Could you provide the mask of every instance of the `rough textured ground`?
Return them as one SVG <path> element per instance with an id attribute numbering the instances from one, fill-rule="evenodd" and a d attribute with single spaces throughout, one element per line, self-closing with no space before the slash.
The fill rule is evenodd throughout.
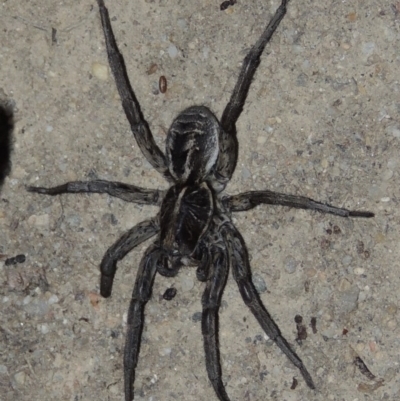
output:
<path id="1" fill-rule="evenodd" d="M 247 241 L 255 277 L 268 288 L 260 295 L 287 339 L 292 343 L 314 377 L 318 389 L 309 391 L 295 368 L 265 336 L 240 299 L 236 285 L 230 278 L 225 292 L 220 322 L 220 338 L 224 379 L 232 400 L 400 400 L 399 359 L 399 273 L 400 57 L 400 1 L 328 1 L 292 0 L 285 18 L 263 58 L 238 125 L 240 152 L 236 173 L 227 189 L 229 193 L 263 188 L 304 195 L 332 204 L 377 212 L 373 220 L 349 220 L 303 211 L 266 206 L 235 216 L 235 222 Z M 92 1 L 2 1 L 0 5 L 0 93 L 15 102 L 16 124 L 12 175 L 6 180 L 0 200 L 0 253 L 9 257 L 24 253 L 27 262 L 6 267 L 0 260 L 0 400 L 123 400 L 122 361 L 125 327 L 124 322 L 137 266 L 147 243 L 133 252 L 120 264 L 111 299 L 99 298 L 99 263 L 106 249 L 128 228 L 157 212 L 155 208 L 132 205 L 103 195 L 73 195 L 51 198 L 25 192 L 24 185 L 55 185 L 70 180 L 96 178 L 113 179 L 149 187 L 166 188 L 166 184 L 142 157 L 129 130 L 108 65 L 96 2 Z M 192 104 L 206 104 L 220 116 L 234 85 L 243 58 L 278 5 L 278 1 L 241 1 L 222 13 L 218 1 L 202 0 L 194 2 L 155 0 L 107 1 L 117 39 L 123 52 L 133 85 L 158 142 L 162 145 L 168 125 L 180 110 Z M 197 282 L 194 270 L 187 269 L 174 279 L 157 278 L 146 312 L 146 323 L 135 384 L 136 400 L 217 400 L 206 376 L 198 315 L 203 284 Z M 309 335 L 300 345 L 296 343 L 296 314 L 302 315 Z M 358 355 L 382 383 L 368 379 L 352 362 Z M 178 295 L 169 303 L 161 297 L 167 287 L 175 285 Z M 165 75 L 169 83 L 166 94 L 157 93 L 159 75 Z M 316 334 L 309 328 L 310 317 L 317 317 Z M 298 380 L 297 389 L 290 389 L 294 375 Z M 158 69 L 149 75 L 153 63 Z"/>

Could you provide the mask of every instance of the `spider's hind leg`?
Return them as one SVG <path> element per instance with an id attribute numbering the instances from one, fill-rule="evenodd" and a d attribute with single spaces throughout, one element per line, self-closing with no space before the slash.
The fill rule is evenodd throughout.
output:
<path id="1" fill-rule="evenodd" d="M 154 219 L 150 219 L 141 222 L 123 234 L 106 252 L 100 264 L 101 275 L 100 288 L 100 292 L 103 297 L 109 297 L 111 294 L 113 282 L 117 267 L 117 262 L 122 259 L 137 246 L 141 243 L 155 235 L 159 230 L 158 222 Z"/>
<path id="2" fill-rule="evenodd" d="M 230 264 L 232 268 L 232 273 L 238 285 L 243 300 L 255 317 L 269 338 L 274 341 L 281 350 L 288 358 L 299 370 L 309 388 L 315 389 L 315 385 L 311 376 L 299 356 L 293 350 L 281 333 L 279 328 L 270 315 L 262 303 L 251 279 L 251 273 L 246 246 L 242 237 L 238 231 L 232 226 L 227 226 L 224 230 L 224 234 L 229 254 Z"/>
<path id="3" fill-rule="evenodd" d="M 138 359 L 141 337 L 144 321 L 144 308 L 150 297 L 155 275 L 157 271 L 157 264 L 159 260 L 160 254 L 159 248 L 154 245 L 147 250 L 140 263 L 128 313 L 127 322 L 127 330 L 124 354 L 124 375 L 125 401 L 133 401 L 133 386 L 135 375 L 135 371 Z"/>
<path id="4" fill-rule="evenodd" d="M 221 301 L 222 294 L 225 287 L 229 269 L 228 259 L 225 251 L 217 247 L 213 247 L 210 252 L 211 258 L 209 259 L 212 264 L 208 268 L 212 270 L 210 277 L 207 281 L 206 288 L 203 294 L 202 301 L 203 310 L 202 317 L 202 331 L 204 342 L 204 346 L 206 358 L 206 367 L 209 378 L 220 401 L 230 401 L 222 381 L 222 376 L 218 340 L 218 313 Z"/>

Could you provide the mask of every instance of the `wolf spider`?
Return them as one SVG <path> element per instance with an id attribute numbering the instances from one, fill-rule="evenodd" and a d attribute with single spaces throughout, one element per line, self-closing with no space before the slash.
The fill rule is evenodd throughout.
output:
<path id="1" fill-rule="evenodd" d="M 247 192 L 235 195 L 227 195 L 223 192 L 235 169 L 238 153 L 236 123 L 243 109 L 250 85 L 264 49 L 286 13 L 287 0 L 282 1 L 274 16 L 258 40 L 246 56 L 236 85 L 220 120 L 205 106 L 193 106 L 182 111 L 171 124 L 166 140 L 166 155 L 156 145 L 148 124 L 144 118 L 138 101 L 130 84 L 123 58 L 118 49 L 112 29 L 108 12 L 103 0 L 97 0 L 100 12 L 109 61 L 121 99 L 123 108 L 135 138 L 143 154 L 153 167 L 172 184 L 168 191 L 147 189 L 124 183 L 101 180 L 71 182 L 51 188 L 29 187 L 28 191 L 49 195 L 57 195 L 67 193 L 105 193 L 128 202 L 161 206 L 159 214 L 138 224 L 122 235 L 106 252 L 101 263 L 100 293 L 104 297 L 110 296 L 118 262 L 137 246 L 151 237 L 155 237 L 153 244 L 147 249 L 140 263 L 128 313 L 126 341 L 124 355 L 124 375 L 125 401 L 133 400 L 133 386 L 144 320 L 144 308 L 151 296 L 152 287 L 156 273 L 169 277 L 176 276 L 183 265 L 195 265 L 197 278 L 206 284 L 202 300 L 202 320 L 201 327 L 204 343 L 207 374 L 220 401 L 229 401 L 222 379 L 218 339 L 218 311 L 230 268 L 242 298 L 265 332 L 300 371 L 308 387 L 315 389 L 313 380 L 300 358 L 293 350 L 262 303 L 252 281 L 247 248 L 242 236 L 232 222 L 230 213 L 249 210 L 261 204 L 280 205 L 303 209 L 308 209 L 344 217 L 373 217 L 374 213 L 363 211 L 352 211 L 321 203 L 305 197 L 278 193 L 267 190 Z"/>

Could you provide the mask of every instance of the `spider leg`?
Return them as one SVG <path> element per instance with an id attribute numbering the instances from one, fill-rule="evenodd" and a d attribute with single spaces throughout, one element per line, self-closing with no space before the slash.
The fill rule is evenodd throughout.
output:
<path id="1" fill-rule="evenodd" d="M 131 202 L 150 205 L 160 205 L 164 195 L 164 191 L 142 188 L 132 185 L 118 182 L 114 182 L 103 180 L 95 180 L 91 181 L 78 181 L 70 182 L 54 187 L 49 188 L 29 186 L 27 187 L 27 191 L 54 196 L 67 193 L 106 193 L 111 196 L 119 198 L 127 202 Z"/>
<path id="2" fill-rule="evenodd" d="M 318 202 L 306 197 L 293 195 L 289 195 L 271 191 L 266 190 L 262 191 L 251 191 L 227 197 L 223 199 L 223 202 L 228 209 L 233 212 L 249 210 L 261 204 L 267 204 L 287 206 L 297 208 L 314 210 L 343 217 L 360 217 L 369 218 L 374 217 L 374 213 L 366 211 L 354 211 L 343 208 L 336 207 L 326 204 Z"/>
<path id="3" fill-rule="evenodd" d="M 240 234 L 232 224 L 228 228 L 226 225 L 223 230 L 229 254 L 230 264 L 232 267 L 232 273 L 234 278 L 238 285 L 243 300 L 258 321 L 261 326 L 270 339 L 272 339 L 293 364 L 299 369 L 306 383 L 312 389 L 316 389 L 311 376 L 300 358 L 292 349 L 288 342 L 282 335 L 279 328 L 270 315 L 262 303 L 251 279 L 251 273 L 247 250 L 244 240 Z"/>
<path id="4" fill-rule="evenodd" d="M 159 256 L 159 247 L 151 246 L 146 252 L 141 261 L 137 275 L 128 313 L 127 322 L 127 330 L 124 354 L 124 375 L 125 401 L 133 401 L 133 386 L 135 375 L 135 369 L 137 364 L 144 319 L 144 308 L 151 296 L 151 292 L 157 268 L 157 264 Z"/>
<path id="5" fill-rule="evenodd" d="M 114 76 L 124 111 L 129 122 L 137 143 L 143 154 L 152 166 L 167 179 L 172 180 L 167 165 L 165 156 L 155 142 L 147 122 L 144 118 L 140 108 L 140 105 L 131 86 L 127 73 L 125 63 L 123 57 L 118 48 L 112 28 L 108 12 L 103 0 L 97 0 L 101 17 L 102 24 L 110 67 Z"/>
<path id="6" fill-rule="evenodd" d="M 231 178 L 237 162 L 238 148 L 236 133 L 236 123 L 243 109 L 253 77 L 261 60 L 260 58 L 266 45 L 269 41 L 286 13 L 286 6 L 289 0 L 282 0 L 281 4 L 277 10 L 274 16 L 260 37 L 244 59 L 241 71 L 238 79 L 230 99 L 221 117 L 221 124 L 222 130 L 219 138 L 220 148 L 219 156 L 215 170 L 215 179 L 220 182 L 226 182 Z"/>
<path id="7" fill-rule="evenodd" d="M 158 220 L 154 219 L 146 220 L 138 224 L 123 234 L 106 252 L 100 264 L 101 277 L 100 284 L 100 292 L 102 296 L 107 298 L 111 295 L 113 282 L 117 267 L 117 262 L 121 260 L 138 245 L 155 235 L 159 230 Z"/>
<path id="8" fill-rule="evenodd" d="M 210 267 L 213 271 L 210 278 L 207 282 L 206 287 L 202 299 L 203 312 L 202 315 L 202 333 L 204 341 L 204 346 L 206 358 L 206 367 L 209 379 L 220 401 L 230 401 L 222 381 L 222 376 L 218 343 L 218 312 L 221 302 L 221 298 L 227 279 L 229 268 L 227 256 L 223 250 L 215 247 L 211 252 L 212 258 Z"/>

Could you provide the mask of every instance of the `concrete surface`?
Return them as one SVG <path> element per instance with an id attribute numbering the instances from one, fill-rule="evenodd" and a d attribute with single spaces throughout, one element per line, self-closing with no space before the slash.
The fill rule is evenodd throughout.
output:
<path id="1" fill-rule="evenodd" d="M 347 208 L 375 211 L 374 220 L 347 219 L 278 207 L 262 207 L 235 216 L 235 222 L 247 241 L 255 276 L 268 287 L 261 298 L 312 374 L 318 389 L 309 391 L 296 369 L 267 338 L 241 301 L 235 282 L 228 280 L 219 324 L 224 380 L 232 400 L 345 400 L 400 400 L 399 359 L 399 275 L 400 57 L 400 1 L 291 0 L 288 13 L 263 58 L 238 125 L 240 154 L 236 172 L 226 192 L 232 193 L 263 188 L 302 195 Z M 104 178 L 155 188 L 166 188 L 166 183 L 141 156 L 124 117 L 114 83 L 109 71 L 96 1 L 2 1 L 0 5 L 0 91 L 13 100 L 17 112 L 12 174 L 5 182 L 0 202 L 1 304 L 0 327 L 0 400 L 123 400 L 122 361 L 125 327 L 124 322 L 137 266 L 147 243 L 134 251 L 119 266 L 111 299 L 99 298 L 99 263 L 106 249 L 129 227 L 156 213 L 156 208 L 133 205 L 106 196 L 68 195 L 49 197 L 26 193 L 24 185 L 50 186 L 77 179 Z M 107 1 L 118 42 L 124 55 L 134 89 L 157 140 L 162 145 L 170 122 L 182 108 L 195 104 L 206 104 L 220 116 L 237 78 L 242 59 L 278 6 L 278 1 L 241 1 L 222 13 L 219 1 L 201 0 L 194 2 L 155 0 Z M 157 278 L 146 312 L 146 323 L 135 383 L 136 400 L 217 400 L 206 376 L 198 315 L 203 284 L 196 281 L 194 269 L 187 269 L 174 279 Z M 309 335 L 299 346 L 296 342 L 296 314 L 302 315 Z M 378 379 L 370 381 L 352 362 L 357 355 Z M 27 262 L 5 267 L 4 259 L 25 253 Z M 166 288 L 175 285 L 178 294 L 170 303 L 161 298 Z M 157 91 L 159 75 L 167 77 L 168 89 L 164 95 Z M 316 334 L 309 328 L 310 317 L 317 317 Z M 290 389 L 294 375 L 298 380 L 298 388 Z M 158 69 L 149 75 L 153 63 Z"/>

